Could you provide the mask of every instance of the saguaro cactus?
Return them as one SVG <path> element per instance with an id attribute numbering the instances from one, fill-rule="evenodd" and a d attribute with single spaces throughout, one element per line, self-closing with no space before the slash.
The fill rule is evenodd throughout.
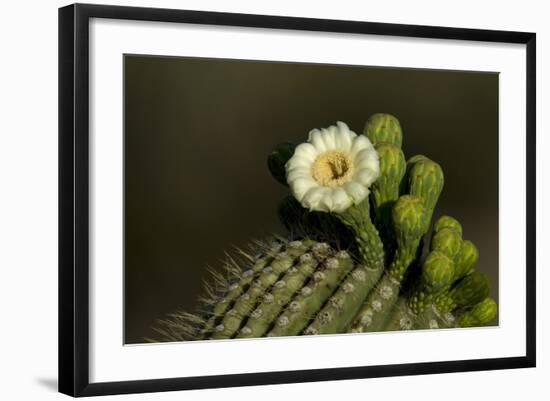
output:
<path id="1" fill-rule="evenodd" d="M 368 118 L 362 135 L 357 135 L 341 122 L 328 128 L 311 130 L 307 141 L 301 144 L 284 143 L 276 147 L 268 157 L 268 167 L 275 180 L 289 188 L 291 194 L 281 201 L 278 214 L 288 231 L 288 237 L 253 242 L 249 250 L 240 250 L 228 260 L 223 270 L 213 273 L 211 282 L 207 282 L 199 311 L 195 313 L 181 312 L 171 313 L 155 327 L 160 336 L 156 341 L 206 340 L 283 336 L 480 326 L 493 320 L 497 312 L 497 304 L 490 296 L 489 282 L 484 274 L 474 269 L 480 255 L 473 242 L 463 239 L 463 228 L 456 218 L 443 215 L 434 223 L 431 238 L 426 238 L 444 182 L 443 170 L 439 164 L 423 155 L 412 156 L 407 162 L 401 148 L 403 137 L 401 125 L 395 116 L 379 113 Z M 423 254 L 423 243 L 429 240 L 429 253 Z M 416 274 L 407 274 L 414 266 Z"/>

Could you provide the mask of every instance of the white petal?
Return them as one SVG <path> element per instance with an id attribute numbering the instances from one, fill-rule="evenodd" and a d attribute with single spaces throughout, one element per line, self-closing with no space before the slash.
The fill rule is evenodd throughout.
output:
<path id="1" fill-rule="evenodd" d="M 340 187 L 332 189 L 332 194 L 333 206 L 332 211 L 341 212 L 345 210 L 351 206 L 352 200 L 348 195 L 345 190 Z"/>
<path id="2" fill-rule="evenodd" d="M 322 203 L 322 199 L 326 197 L 326 196 L 330 196 L 330 189 L 325 187 L 318 186 L 316 187 L 310 188 L 304 196 L 301 202 L 304 207 L 311 210 L 320 211 L 328 211 Z"/>
<path id="3" fill-rule="evenodd" d="M 342 132 L 341 130 L 337 136 L 337 140 L 336 142 L 338 149 L 339 149 L 345 152 L 350 152 L 352 145 L 353 139 L 356 135 L 352 132 L 348 130 L 347 132 Z"/>
<path id="4" fill-rule="evenodd" d="M 314 162 L 318 155 L 317 151 L 313 145 L 309 143 L 302 143 L 296 147 L 294 154 L 291 159 L 291 160 L 296 157 L 304 159 L 309 161 L 312 163 Z"/>
<path id="5" fill-rule="evenodd" d="M 356 170 L 369 169 L 376 173 L 377 177 L 379 175 L 379 171 L 380 167 L 379 161 L 380 160 L 364 159 L 354 163 L 354 166 Z"/>
<path id="6" fill-rule="evenodd" d="M 320 130 L 315 130 L 310 132 L 310 137 L 309 141 L 314 147 L 318 153 L 323 153 L 327 151 L 329 149 L 327 149 L 323 140 L 323 135 Z"/>
<path id="7" fill-rule="evenodd" d="M 367 197 L 369 192 L 367 188 L 359 183 L 354 181 L 350 181 L 344 185 L 344 187 L 349 196 L 353 198 L 355 204 L 359 204 L 362 201 Z"/>
<path id="8" fill-rule="evenodd" d="M 311 169 L 300 167 L 288 171 L 286 176 L 287 178 L 287 182 L 290 183 L 300 178 L 310 179 L 312 178 L 310 170 Z"/>
<path id="9" fill-rule="evenodd" d="M 358 152 L 355 156 L 353 162 L 354 162 L 354 166 L 357 167 L 363 163 L 363 162 L 372 163 L 370 162 L 378 163 L 378 153 L 372 148 L 362 149 L 359 153 Z"/>
<path id="10" fill-rule="evenodd" d="M 350 130 L 346 123 L 345 123 L 341 121 L 337 121 L 337 126 L 340 132 L 341 133 L 345 133 L 352 136 L 353 137 L 358 136 L 351 130 Z"/>
<path id="11" fill-rule="evenodd" d="M 308 173 L 308 175 L 311 175 L 311 167 L 309 166 L 295 166 L 297 167 L 287 168 L 287 174 L 289 174 L 293 172 L 299 171 L 304 173 Z"/>
<path id="12" fill-rule="evenodd" d="M 317 132 L 320 132 L 320 130 L 316 128 L 315 128 L 311 130 L 310 130 L 308 134 L 308 138 L 307 141 L 310 142 L 312 138 L 312 135 Z"/>
<path id="13" fill-rule="evenodd" d="M 354 175 L 353 180 L 358 182 L 367 187 L 369 187 L 378 177 L 379 172 L 375 170 L 368 168 L 366 169 L 362 169 L 357 171 Z"/>
<path id="14" fill-rule="evenodd" d="M 355 137 L 353 141 L 352 146 L 350 153 L 353 158 L 361 151 L 365 149 L 373 148 L 373 147 L 369 140 L 366 136 L 362 135 L 358 135 L 360 136 Z"/>
<path id="15" fill-rule="evenodd" d="M 290 188 L 293 194 L 300 203 L 302 199 L 306 192 L 317 185 L 313 179 L 307 178 L 299 178 L 289 183 Z"/>
<path id="16" fill-rule="evenodd" d="M 329 190 L 321 199 L 319 203 L 319 210 L 322 211 L 332 211 L 333 209 L 333 200 L 331 195 L 331 191 Z"/>
<path id="17" fill-rule="evenodd" d="M 332 126 L 327 129 L 323 129 L 322 132 L 323 136 L 322 136 L 325 146 L 327 150 L 332 150 L 336 149 L 336 127 Z"/>
<path id="18" fill-rule="evenodd" d="M 296 168 L 302 167 L 307 168 L 311 168 L 312 162 L 308 159 L 303 157 L 297 156 L 292 156 L 287 162 L 285 166 L 286 170 L 288 171 L 293 169 Z"/>

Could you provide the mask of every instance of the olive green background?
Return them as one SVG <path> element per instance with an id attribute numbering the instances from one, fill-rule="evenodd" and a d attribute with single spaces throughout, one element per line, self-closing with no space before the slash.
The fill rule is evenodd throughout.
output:
<path id="1" fill-rule="evenodd" d="M 464 226 L 464 237 L 473 241 L 480 250 L 478 269 L 489 274 L 492 284 L 492 296 L 498 300 L 498 73 L 486 73 L 247 61 L 125 55 L 125 108 L 125 343 L 139 343 L 155 335 L 152 326 L 167 313 L 180 309 L 192 311 L 207 275 L 206 266 L 218 267 L 225 251 L 276 232 L 284 232 L 276 217 L 276 205 L 288 191 L 270 177 L 266 164 L 266 157 L 274 145 L 282 141 L 303 142 L 312 128 L 329 126 L 339 120 L 347 123 L 354 132 L 360 133 L 368 116 L 376 112 L 390 112 L 400 119 L 404 132 L 404 151 L 407 158 L 420 152 L 440 163 L 445 173 L 445 186 L 434 216 L 448 214 L 458 218 Z"/>

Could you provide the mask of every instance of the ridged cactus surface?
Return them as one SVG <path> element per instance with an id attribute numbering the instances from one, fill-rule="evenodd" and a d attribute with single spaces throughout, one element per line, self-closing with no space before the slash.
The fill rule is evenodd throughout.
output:
<path id="1" fill-rule="evenodd" d="M 224 268 L 212 273 L 212 279 L 206 283 L 199 310 L 192 313 L 176 312 L 161 320 L 155 329 L 161 336 L 155 341 L 206 340 L 424 329 L 482 326 L 493 320 L 497 312 L 497 304 L 491 297 L 487 276 L 475 269 L 479 254 L 475 245 L 463 237 L 463 228 L 456 218 L 443 215 L 432 224 L 432 217 L 444 184 L 443 170 L 438 163 L 423 155 L 415 155 L 407 160 L 401 148 L 403 140 L 401 124 L 393 115 L 378 113 L 368 119 L 362 135 L 357 135 L 343 123 L 310 132 L 306 142 L 300 144 L 284 143 L 276 147 L 268 158 L 268 168 L 277 182 L 289 187 L 290 194 L 282 200 L 277 213 L 288 231 L 287 238 L 278 236 L 251 244 L 249 248 L 229 257 Z"/>

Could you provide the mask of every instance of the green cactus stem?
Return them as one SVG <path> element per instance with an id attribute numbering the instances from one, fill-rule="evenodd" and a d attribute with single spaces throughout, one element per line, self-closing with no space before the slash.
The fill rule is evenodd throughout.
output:
<path id="1" fill-rule="evenodd" d="M 344 251 L 335 253 L 334 258 L 327 259 L 327 263 L 322 264 L 320 269 L 317 269 L 309 281 L 296 295 L 278 318 L 276 323 L 267 336 L 283 336 L 296 335 L 300 334 L 338 286 L 344 276 L 351 270 L 354 265 L 353 261 L 348 252 Z M 333 252 L 327 244 L 324 248 L 318 247 L 319 252 L 323 252 L 332 253 Z"/>
<path id="2" fill-rule="evenodd" d="M 246 325 L 242 327 L 237 337 L 244 338 L 260 337 L 265 334 L 282 310 L 291 300 L 294 294 L 302 288 L 304 284 L 311 276 L 320 262 L 325 261 L 324 257 L 317 259 L 310 251 L 300 256 L 298 265 L 290 268 L 282 278 L 274 284 L 272 290 L 263 295 L 263 299 L 256 309 L 262 311 L 261 315 L 254 319 L 248 319 Z M 332 260 L 327 260 L 325 264 L 339 263 Z"/>
<path id="3" fill-rule="evenodd" d="M 369 202 L 368 199 L 359 204 L 351 207 L 343 213 L 335 214 L 343 224 L 347 226 L 354 232 L 356 241 L 361 257 L 361 262 L 366 265 L 369 269 L 376 271 L 382 270 L 384 266 L 384 247 L 377 230 L 370 218 Z"/>
<path id="4" fill-rule="evenodd" d="M 431 306 L 427 307 L 420 313 L 415 317 L 413 324 L 413 329 L 436 329 L 449 328 L 454 327 L 455 323 L 455 316 L 451 313 L 442 313 L 432 304 Z"/>
<path id="5" fill-rule="evenodd" d="M 413 195 L 404 195 L 399 198 L 394 207 L 392 213 L 392 220 L 397 242 L 397 251 L 393 261 L 388 270 L 389 275 L 401 282 L 405 272 L 416 255 L 416 251 L 423 233 L 423 225 L 427 211 L 423 199 Z"/>
<path id="6" fill-rule="evenodd" d="M 390 275 L 385 274 L 377 285 L 375 290 L 370 292 L 363 306 L 348 329 L 349 332 L 357 333 L 371 331 L 380 331 L 387 321 L 395 303 L 397 301 L 400 288 L 400 282 Z"/>
<path id="7" fill-rule="evenodd" d="M 382 268 L 371 269 L 362 265 L 357 265 L 341 284 L 322 309 L 315 317 L 314 321 L 310 324 L 304 332 L 306 334 L 321 334 L 341 332 L 347 327 L 363 303 L 366 297 L 378 281 L 382 273 Z"/>
<path id="8" fill-rule="evenodd" d="M 414 313 L 408 305 L 408 299 L 404 296 L 400 296 L 389 313 L 385 326 L 380 330 L 387 331 L 392 331 L 411 330 L 417 318 L 416 314 Z"/>
<path id="9" fill-rule="evenodd" d="M 374 145 L 381 143 L 387 143 L 392 144 L 400 148 L 402 145 L 402 129 L 399 120 L 393 115 L 385 113 L 377 113 L 369 117 L 364 127 L 363 134 L 367 136 Z"/>

